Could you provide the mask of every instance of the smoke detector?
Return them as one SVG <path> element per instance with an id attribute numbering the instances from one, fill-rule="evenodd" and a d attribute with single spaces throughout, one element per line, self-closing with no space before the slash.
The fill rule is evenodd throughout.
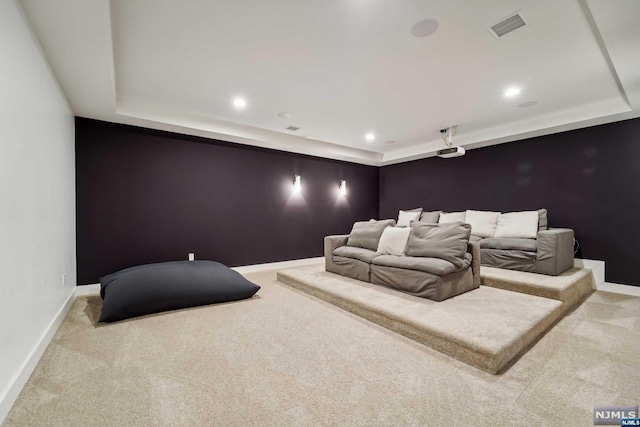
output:
<path id="1" fill-rule="evenodd" d="M 494 38 L 499 39 L 505 36 L 523 28 L 528 25 L 528 21 L 521 11 L 517 11 L 496 23 L 486 28 L 491 34 Z"/>

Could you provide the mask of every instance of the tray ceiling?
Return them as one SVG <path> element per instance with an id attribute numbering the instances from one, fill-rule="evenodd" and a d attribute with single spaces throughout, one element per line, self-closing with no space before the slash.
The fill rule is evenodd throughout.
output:
<path id="1" fill-rule="evenodd" d="M 633 0 L 565 0 L 409 1 L 399 2 L 364 0 L 305 2 L 294 0 L 197 1 L 151 0 L 57 0 L 49 2 L 21 0 L 34 31 L 76 115 L 373 165 L 382 165 L 431 156 L 443 146 L 438 130 L 456 124 L 459 130 L 453 142 L 468 149 L 638 116 L 640 97 L 640 29 L 640 3 Z M 486 29 L 519 10 L 528 25 L 498 39 Z M 424 38 L 412 35 L 412 27 L 426 18 L 437 21 L 437 30 Z M 504 96 L 509 88 L 520 89 L 516 96 Z M 246 103 L 244 109 L 233 106 L 240 99 Z"/>

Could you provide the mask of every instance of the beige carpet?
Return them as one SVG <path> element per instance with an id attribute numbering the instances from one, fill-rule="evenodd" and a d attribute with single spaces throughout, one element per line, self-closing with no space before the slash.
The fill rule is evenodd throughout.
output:
<path id="1" fill-rule="evenodd" d="M 484 286 L 441 302 L 437 302 L 405 294 L 392 289 L 326 272 L 323 265 L 287 269 L 277 272 L 278 280 L 401 334 L 473 366 L 491 373 L 499 372 L 523 352 L 563 314 L 562 303 L 556 300 Z"/>
<path id="2" fill-rule="evenodd" d="M 568 314 L 510 369 L 500 376 L 488 374 L 275 281 L 274 271 L 247 275 L 263 288 L 250 300 L 152 316 L 105 326 L 94 326 L 100 307 L 99 297 L 78 298 L 6 420 L 4 426 L 320 426 L 325 425 L 498 426 L 522 425 L 549 426 L 592 425 L 593 405 L 640 403 L 640 298 L 596 291 L 574 312 Z"/>
<path id="3" fill-rule="evenodd" d="M 557 276 L 551 276 L 533 273 L 482 266 L 481 271 L 482 285 L 558 300 L 562 302 L 565 310 L 582 301 L 595 287 L 595 281 L 590 269 L 573 268 Z"/>

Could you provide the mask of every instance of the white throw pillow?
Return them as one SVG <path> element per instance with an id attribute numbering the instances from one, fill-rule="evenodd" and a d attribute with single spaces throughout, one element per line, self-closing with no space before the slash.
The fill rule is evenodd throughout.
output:
<path id="1" fill-rule="evenodd" d="M 466 210 L 465 222 L 472 226 L 471 234 L 481 237 L 488 238 L 494 237 L 500 212 Z"/>
<path id="2" fill-rule="evenodd" d="M 417 221 L 421 215 L 421 211 L 406 211 L 400 210 L 398 216 L 397 227 L 409 227 L 412 220 L 413 221 Z"/>
<path id="3" fill-rule="evenodd" d="M 411 229 L 407 227 L 386 227 L 384 230 L 380 238 L 377 250 L 377 253 L 383 255 L 389 255 L 404 256 L 406 251 L 407 244 Z"/>
<path id="4" fill-rule="evenodd" d="M 537 238 L 539 216 L 537 211 L 524 211 L 522 212 L 514 212 L 501 214 L 498 219 L 495 235 L 496 238 Z"/>
<path id="5" fill-rule="evenodd" d="M 466 212 L 454 212 L 448 213 L 442 212 L 439 217 L 438 223 L 444 223 L 461 222 L 465 222 L 465 218 Z"/>

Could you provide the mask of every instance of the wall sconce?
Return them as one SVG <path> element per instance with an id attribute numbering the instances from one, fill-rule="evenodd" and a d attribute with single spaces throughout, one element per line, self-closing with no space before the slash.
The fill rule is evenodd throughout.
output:
<path id="1" fill-rule="evenodd" d="M 301 191 L 301 179 L 300 175 L 295 175 L 295 178 L 293 184 L 293 191 L 296 193 L 300 193 Z"/>
<path id="2" fill-rule="evenodd" d="M 341 180 L 339 188 L 340 192 L 340 193 L 342 196 L 346 196 L 347 192 L 346 184 L 346 180 Z"/>

